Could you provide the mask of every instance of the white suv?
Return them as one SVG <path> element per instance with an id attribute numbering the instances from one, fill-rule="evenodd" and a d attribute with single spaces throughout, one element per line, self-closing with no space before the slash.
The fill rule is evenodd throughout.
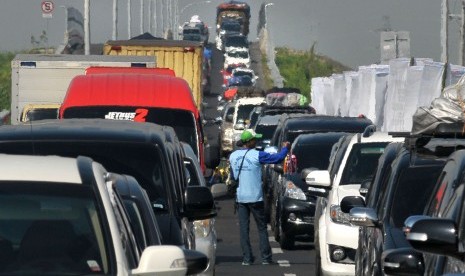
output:
<path id="1" fill-rule="evenodd" d="M 107 179 L 108 172 L 99 164 L 86 157 L 68 158 L 53 156 L 44 156 L 8 155 L 0 154 L 0 236 L 1 258 L 6 260 L 0 270 L 6 274 L 30 274 L 85 275 L 95 273 L 109 275 L 185 275 L 187 270 L 186 260 L 182 249 L 176 246 L 148 246 L 140 253 L 122 203 L 118 195 L 113 192 Z"/>
<path id="2" fill-rule="evenodd" d="M 351 226 L 348 218 L 348 214 L 341 211 L 340 204 L 342 199 L 346 196 L 360 196 L 359 190 L 361 183 L 372 178 L 377 166 L 378 160 L 384 149 L 390 142 L 403 141 L 403 138 L 394 138 L 388 134 L 370 131 L 365 131 L 365 133 L 353 135 L 347 145 L 338 149 L 344 151 L 339 167 L 334 170 L 331 176 L 328 170 L 311 171 L 305 179 L 311 190 L 322 192 L 328 191 L 326 200 L 322 199 L 321 212 L 317 212 L 315 219 L 317 223 L 315 227 L 315 237 L 316 275 L 355 275 L 354 257 L 358 243 L 358 227 Z"/>

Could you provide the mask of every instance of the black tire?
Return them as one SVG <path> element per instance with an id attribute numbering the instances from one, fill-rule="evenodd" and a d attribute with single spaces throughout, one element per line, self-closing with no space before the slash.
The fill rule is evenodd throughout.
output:
<path id="1" fill-rule="evenodd" d="M 279 238 L 280 236 L 279 242 L 281 249 L 283 249 L 290 250 L 294 248 L 295 240 L 296 239 L 292 236 L 287 234 L 283 231 L 282 230 L 281 222 L 280 218 L 278 223 L 279 223 L 278 227 L 279 231 Z"/>

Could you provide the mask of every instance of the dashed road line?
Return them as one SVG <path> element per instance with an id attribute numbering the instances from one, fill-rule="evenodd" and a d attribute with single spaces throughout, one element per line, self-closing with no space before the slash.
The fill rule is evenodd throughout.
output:
<path id="1" fill-rule="evenodd" d="M 286 274 L 285 272 L 284 276 L 298 276 L 295 274 Z"/>
<path id="2" fill-rule="evenodd" d="M 276 254 L 283 253 L 282 249 L 280 248 L 272 248 L 272 254 Z"/>
<path id="3" fill-rule="evenodd" d="M 269 230 L 271 230 L 271 226 L 269 225 L 267 225 L 267 230 L 271 231 Z"/>
<path id="4" fill-rule="evenodd" d="M 274 237 L 270 236 L 268 238 L 270 243 L 271 242 L 275 242 L 275 241 Z"/>
<path id="5" fill-rule="evenodd" d="M 285 267 L 290 267 L 290 264 L 288 260 L 279 260 L 276 262 L 280 265 L 278 266 Z"/>

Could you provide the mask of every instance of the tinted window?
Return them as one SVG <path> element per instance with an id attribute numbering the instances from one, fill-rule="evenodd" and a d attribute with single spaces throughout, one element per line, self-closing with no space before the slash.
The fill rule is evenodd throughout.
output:
<path id="1" fill-rule="evenodd" d="M 248 117 L 253 108 L 257 106 L 255 105 L 238 105 L 237 121 L 242 120 L 244 121 L 249 118 Z"/>
<path id="2" fill-rule="evenodd" d="M 173 127 L 179 140 L 189 144 L 198 156 L 197 133 L 195 119 L 193 115 L 190 111 L 174 109 L 154 108 L 139 107 L 109 106 L 94 106 L 92 107 L 72 107 L 65 110 L 63 118 L 97 118 L 117 120 L 128 120 L 140 122 L 149 122 Z"/>
<path id="3" fill-rule="evenodd" d="M 294 148 L 292 153 L 296 156 L 297 162 L 297 172 L 301 172 L 304 168 L 315 168 L 320 170 L 324 170 L 328 168 L 329 162 L 329 158 L 331 150 L 333 143 L 329 143 L 327 144 L 311 144 L 299 145 Z"/>
<path id="4" fill-rule="evenodd" d="M 230 47 L 230 46 L 235 47 L 240 47 L 247 46 L 247 41 L 245 37 L 238 37 L 232 36 L 234 37 L 229 37 L 226 39 L 225 46 Z"/>
<path id="5" fill-rule="evenodd" d="M 112 272 L 109 262 L 108 245 L 110 238 L 104 234 L 109 232 L 99 215 L 104 212 L 95 201 L 96 197 L 91 187 L 83 185 L 48 183 L 8 182 L 1 182 L 0 187 L 0 255 L 0 275 L 85 275 L 93 273 L 104 274 L 116 274 L 116 270 Z"/>
<path id="6" fill-rule="evenodd" d="M 359 184 L 364 180 L 372 178 L 376 170 L 379 158 L 383 152 L 388 143 L 358 143 L 353 145 L 352 149 L 346 162 L 340 185 L 355 184 Z"/>
<path id="7" fill-rule="evenodd" d="M 272 138 L 275 130 L 276 130 L 277 125 L 257 125 L 255 129 L 255 132 L 263 135 L 262 138 L 264 140 L 268 140 Z"/>
<path id="8" fill-rule="evenodd" d="M 422 214 L 431 195 L 440 172 L 441 172 L 442 166 L 424 166 L 420 167 L 410 167 L 404 170 L 397 181 L 395 191 L 392 199 L 391 216 L 392 221 L 395 227 L 401 228 L 406 218 L 412 215 L 418 215 Z"/>
<path id="9" fill-rule="evenodd" d="M 25 121 L 34 121 L 48 119 L 57 119 L 58 117 L 58 108 L 38 108 L 36 109 L 32 109 L 27 111 Z"/>

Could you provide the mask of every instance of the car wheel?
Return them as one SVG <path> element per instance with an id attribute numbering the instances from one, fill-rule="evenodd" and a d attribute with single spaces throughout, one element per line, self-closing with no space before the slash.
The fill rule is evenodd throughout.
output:
<path id="1" fill-rule="evenodd" d="M 279 234 L 279 242 L 281 249 L 287 249 L 285 250 L 293 249 L 295 241 L 293 236 L 286 234 L 282 229 L 281 223 L 281 219 L 280 218 L 278 224 Z"/>

